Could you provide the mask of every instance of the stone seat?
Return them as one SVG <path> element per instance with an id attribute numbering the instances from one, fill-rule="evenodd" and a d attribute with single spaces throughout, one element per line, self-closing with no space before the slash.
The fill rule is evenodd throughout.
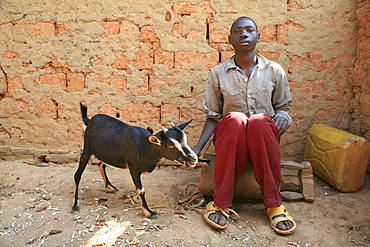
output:
<path id="1" fill-rule="evenodd" d="M 308 202 L 314 202 L 314 188 L 313 171 L 310 162 L 305 162 L 299 163 L 292 161 L 281 162 L 282 181 L 281 182 L 281 192 L 283 200 L 291 201 L 298 200 L 304 200 Z M 249 199 L 261 199 L 263 198 L 258 184 L 255 179 L 252 163 L 248 161 L 235 187 L 234 197 Z M 213 169 L 215 162 L 215 154 L 207 153 L 212 143 L 212 136 L 200 154 L 199 158 L 210 160 L 210 166 L 204 166 L 201 168 L 200 179 L 200 189 L 203 196 L 213 196 L 214 180 L 214 174 Z"/>

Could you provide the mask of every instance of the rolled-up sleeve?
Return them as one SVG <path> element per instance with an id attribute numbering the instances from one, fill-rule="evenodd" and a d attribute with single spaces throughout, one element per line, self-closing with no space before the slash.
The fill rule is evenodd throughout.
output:
<path id="1" fill-rule="evenodd" d="M 279 65 L 275 75 L 276 77 L 276 86 L 273 95 L 272 101 L 274 110 L 275 110 L 275 117 L 278 116 L 285 118 L 289 123 L 290 124 L 292 123 L 292 119 L 289 113 L 292 103 L 292 99 L 289 86 L 287 77 L 284 70 Z"/>
<path id="2" fill-rule="evenodd" d="M 223 99 L 222 95 L 220 91 L 219 81 L 217 75 L 213 69 L 210 73 L 206 83 L 205 91 L 203 97 L 203 109 L 206 115 L 206 118 L 212 118 L 218 121 L 223 117 L 222 111 L 223 109 L 222 104 L 223 106 Z"/>

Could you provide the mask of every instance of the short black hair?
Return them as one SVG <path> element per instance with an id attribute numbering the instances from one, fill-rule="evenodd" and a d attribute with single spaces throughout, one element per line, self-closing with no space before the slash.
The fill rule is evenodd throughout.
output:
<path id="1" fill-rule="evenodd" d="M 252 18 L 246 16 L 242 16 L 238 18 L 232 23 L 230 30 L 230 32 L 233 28 L 236 22 L 242 19 L 247 19 L 252 21 L 256 28 L 257 34 L 258 32 L 258 27 L 256 23 Z"/>

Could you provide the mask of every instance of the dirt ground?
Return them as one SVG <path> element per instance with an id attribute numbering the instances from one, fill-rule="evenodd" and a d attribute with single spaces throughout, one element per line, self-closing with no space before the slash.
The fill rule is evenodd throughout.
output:
<path id="1" fill-rule="evenodd" d="M 200 168 L 191 169 L 169 166 L 159 166 L 153 173 L 142 176 L 148 203 L 161 214 L 158 219 L 147 219 L 142 215 L 129 173 L 108 168 L 107 172 L 112 183 L 120 190 L 116 193 L 106 193 L 97 166 L 90 165 L 83 174 L 80 186 L 80 211 L 71 215 L 73 191 L 73 175 L 77 168 L 77 163 L 63 165 L 47 164 L 41 167 L 13 161 L 2 161 L 0 165 L 1 169 L 0 178 L 0 246 L 164 246 L 340 246 L 370 246 L 370 216 L 369 212 L 370 192 L 370 177 L 368 173 L 364 185 L 357 193 L 341 193 L 315 176 L 315 201 L 311 203 L 300 201 L 284 203 L 299 225 L 294 235 L 284 236 L 276 234 L 270 227 L 261 202 L 251 202 L 236 200 L 234 205 L 241 217 L 239 221 L 231 223 L 225 231 L 214 230 L 203 221 L 202 214 L 192 210 L 185 210 L 177 202 L 184 198 L 184 188 L 190 183 L 199 183 Z"/>

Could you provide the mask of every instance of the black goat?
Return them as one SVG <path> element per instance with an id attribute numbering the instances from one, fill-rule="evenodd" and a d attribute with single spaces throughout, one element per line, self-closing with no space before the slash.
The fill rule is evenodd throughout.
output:
<path id="1" fill-rule="evenodd" d="M 151 173 L 155 168 L 157 163 L 162 159 L 168 159 L 189 167 L 193 167 L 197 164 L 198 160 L 197 156 L 188 145 L 185 133 L 182 131 L 192 120 L 169 129 L 163 128 L 164 129 L 153 136 L 152 131 L 139 127 L 129 125 L 115 118 L 102 114 L 98 114 L 89 119 L 87 116 L 87 107 L 80 103 L 83 122 L 87 126 L 84 135 L 84 147 L 80 159 L 79 166 L 74 176 L 75 186 L 74 203 L 72 209 L 72 213 L 79 209 L 78 204 L 78 188 L 81 176 L 92 154 L 100 160 L 99 169 L 105 183 L 105 187 L 116 192 L 117 190 L 110 182 L 105 171 L 106 165 L 116 168 L 129 170 L 137 192 L 141 199 L 142 210 L 146 217 L 153 218 L 157 218 L 159 215 L 149 208 L 145 199 L 145 192 L 142 186 L 141 177 L 141 173 Z"/>

